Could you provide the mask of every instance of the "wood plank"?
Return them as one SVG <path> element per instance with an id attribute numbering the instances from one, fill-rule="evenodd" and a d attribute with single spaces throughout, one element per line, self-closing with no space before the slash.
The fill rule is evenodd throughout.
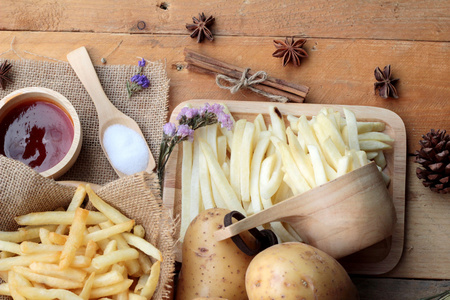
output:
<path id="1" fill-rule="evenodd" d="M 216 36 L 300 36 L 323 38 L 352 38 L 444 41 L 450 41 L 450 26 L 449 19 L 450 2 L 445 0 L 412 1 L 404 0 L 392 2 L 368 1 L 362 2 L 357 0 L 341 1 L 313 0 L 299 1 L 295 0 L 281 1 L 260 0 L 256 1 L 221 0 L 209 2 L 182 0 L 139 1 L 87 0 L 74 1 L 68 0 L 55 1 L 41 0 L 16 0 L 3 2 L 0 12 L 0 30 L 60 31 L 171 34 L 189 35 L 184 25 L 191 22 L 191 18 L 201 12 L 215 16 L 217 21 L 212 30 Z M 140 20 L 146 23 L 145 30 L 139 30 L 137 24 Z"/>
<path id="2" fill-rule="evenodd" d="M 450 281 L 448 280 L 439 281 L 429 280 L 415 280 L 399 279 L 377 278 L 358 277 L 352 276 L 352 280 L 357 288 L 361 300 L 407 300 L 424 298 L 433 296 L 444 292 L 450 289 Z"/>
<path id="3" fill-rule="evenodd" d="M 415 170 L 417 166 L 411 156 L 408 160 L 407 173 L 407 182 L 405 233 L 404 251 L 399 263 L 394 270 L 382 276 L 395 277 L 433 279 L 450 279 L 450 257 L 449 253 L 450 237 L 450 213 L 449 209 L 450 199 L 450 194 L 443 195 L 435 193 L 423 186 L 421 182 L 415 175 Z"/>
<path id="4" fill-rule="evenodd" d="M 271 54 L 274 50 L 271 38 L 257 37 L 252 38 L 230 37 L 218 37 L 214 44 L 198 44 L 191 40 L 178 36 L 168 36 L 74 33 L 11 32 L 0 32 L 0 53 L 8 50 L 13 37 L 16 37 L 14 47 L 22 57 L 30 59 L 44 59 L 24 52 L 28 51 L 66 61 L 66 54 L 75 48 L 86 45 L 95 64 L 101 64 L 100 59 L 107 56 L 108 64 L 135 64 L 139 55 L 151 60 L 166 59 L 168 75 L 171 80 L 170 97 L 170 110 L 183 101 L 196 98 L 205 99 L 254 100 L 265 101 L 263 97 L 248 91 L 241 91 L 233 95 L 229 91 L 218 88 L 213 77 L 190 72 L 185 69 L 183 49 L 187 47 L 204 54 L 219 58 L 224 61 L 242 67 L 248 66 L 255 70 L 266 70 L 270 76 L 310 86 L 310 91 L 305 102 L 311 103 L 359 105 L 375 106 L 389 109 L 400 115 L 406 126 L 408 142 L 408 154 L 419 148 L 418 140 L 432 128 L 449 129 L 450 95 L 448 59 L 450 55 L 450 43 L 391 41 L 312 39 L 307 42 L 306 48 L 310 55 L 299 68 L 292 66 L 282 67 L 280 59 L 272 58 Z M 373 71 L 377 65 L 382 67 L 391 63 L 394 77 L 401 78 L 397 85 L 400 99 L 383 99 L 373 93 L 374 78 Z M 20 59 L 11 51 L 1 56 L 3 58 Z M 114 51 L 120 41 L 124 42 Z"/>

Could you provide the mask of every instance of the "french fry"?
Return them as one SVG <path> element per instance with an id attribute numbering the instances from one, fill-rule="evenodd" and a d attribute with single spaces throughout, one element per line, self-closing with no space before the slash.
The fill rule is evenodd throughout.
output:
<path id="1" fill-rule="evenodd" d="M 140 270 L 140 266 L 138 261 L 134 259 L 135 260 L 128 260 L 123 263 L 125 264 L 127 271 L 128 269 L 128 274 L 133 275 L 137 274 Z M 115 240 L 118 249 L 126 249 L 130 248 L 130 247 L 127 242 L 121 234 L 119 234 L 111 237 L 112 240 Z M 112 222 L 108 223 L 103 223 L 99 224 L 104 228 L 107 228 L 113 226 Z M 105 250 L 102 251 L 105 252 Z"/>
<path id="2" fill-rule="evenodd" d="M 86 228 L 86 221 L 88 217 L 89 211 L 81 208 L 76 208 L 75 214 L 73 222 L 70 229 L 69 234 L 67 241 L 64 246 L 64 248 L 61 254 L 59 266 L 61 270 L 68 268 L 72 262 L 76 254 L 77 249 L 82 245 L 84 236 L 84 232 Z"/>
<path id="3" fill-rule="evenodd" d="M 147 282 L 150 275 L 150 271 L 148 274 L 145 274 L 143 275 L 139 278 L 137 283 L 134 289 L 134 293 L 136 293 L 140 294 L 140 293 L 144 287 L 146 283 Z"/>
<path id="4" fill-rule="evenodd" d="M 19 255 L 21 254 L 20 245 L 16 243 L 5 241 L 0 240 L 0 251 L 4 251 L 14 253 Z"/>
<path id="5" fill-rule="evenodd" d="M 123 223 L 119 223 L 110 227 L 94 232 L 88 234 L 84 236 L 84 243 L 86 243 L 91 240 L 95 242 L 96 242 L 103 239 L 109 238 L 114 235 L 129 231 L 133 228 L 135 222 L 134 220 L 130 220 Z"/>
<path id="6" fill-rule="evenodd" d="M 100 274 L 95 276 L 93 281 L 92 288 L 96 288 L 113 284 L 123 281 L 124 279 L 123 275 L 118 271 L 116 270 L 112 270 L 106 273 L 102 274 Z"/>
<path id="7" fill-rule="evenodd" d="M 349 172 L 351 168 L 351 159 L 350 155 L 344 155 L 339 159 L 337 171 L 337 176 L 341 176 Z"/>
<path id="8" fill-rule="evenodd" d="M 56 252 L 61 251 L 65 248 L 64 247 L 63 245 L 41 244 L 33 242 L 25 241 L 20 244 L 20 251 L 24 254 L 38 253 L 45 252 Z"/>
<path id="9" fill-rule="evenodd" d="M 20 291 L 22 295 L 29 299 L 38 300 L 50 300 L 54 299 L 69 300 L 82 300 L 84 299 L 70 291 L 63 289 L 51 289 L 32 287 L 20 287 Z"/>
<path id="10" fill-rule="evenodd" d="M 146 254 L 154 258 L 159 261 L 163 261 L 162 253 L 153 245 L 144 239 L 129 233 L 123 233 L 122 235 L 129 245 L 132 245 Z"/>
<path id="11" fill-rule="evenodd" d="M 67 241 L 68 237 L 67 235 L 62 235 L 55 232 L 49 232 L 48 238 L 52 244 L 60 245 L 64 245 Z"/>
<path id="12" fill-rule="evenodd" d="M 86 196 L 86 192 L 85 187 L 83 184 L 79 184 L 77 188 L 67 209 L 67 211 L 74 211 L 77 209 L 76 208 L 80 207 L 83 201 Z M 57 233 L 61 234 L 65 234 L 65 231 L 67 226 L 63 224 L 59 225 L 55 231 Z"/>
<path id="13" fill-rule="evenodd" d="M 133 234 L 142 238 L 146 237 L 145 236 L 145 230 L 143 226 L 141 225 L 135 225 L 133 228 Z"/>
<path id="14" fill-rule="evenodd" d="M 19 283 L 16 276 L 16 273 L 12 271 L 10 271 L 8 272 L 9 290 L 10 294 L 14 300 L 26 300 L 26 299 L 23 295 L 19 293 Z"/>
<path id="15" fill-rule="evenodd" d="M 98 247 L 97 243 L 92 240 L 89 240 L 86 246 L 85 255 L 87 257 L 92 259 L 93 258 L 97 251 Z"/>
<path id="16" fill-rule="evenodd" d="M 70 212 L 58 211 L 48 211 L 46 212 L 42 212 L 32 213 L 25 215 L 15 217 L 16 222 L 20 225 L 38 225 L 59 224 L 63 224 L 68 225 L 72 224 L 74 219 L 75 213 L 74 211 Z M 108 220 L 106 216 L 99 212 L 89 211 L 88 216 L 86 220 L 87 225 L 97 224 Z M 35 237 L 39 237 L 39 228 L 37 228 Z"/>
<path id="17" fill-rule="evenodd" d="M 90 297 L 93 298 L 97 298 L 118 294 L 124 291 L 129 289 L 133 282 L 134 281 L 130 279 L 126 279 L 118 283 L 102 287 L 92 289 L 91 292 Z"/>
<path id="18" fill-rule="evenodd" d="M 267 127 L 265 123 L 264 118 L 262 115 L 263 114 L 258 114 L 254 120 L 255 127 L 257 122 L 258 123 L 258 127 L 259 127 L 261 132 L 267 131 Z"/>
<path id="19" fill-rule="evenodd" d="M 38 282 L 46 285 L 50 287 L 65 289 L 71 289 L 80 288 L 84 285 L 82 283 L 70 280 L 49 276 L 35 273 L 28 268 L 20 266 L 15 266 L 11 268 L 15 272 L 22 275 L 26 278 L 31 281 Z"/>
<path id="20" fill-rule="evenodd" d="M 149 300 L 153 295 L 156 289 L 159 280 L 160 270 L 160 261 L 158 261 L 152 266 L 151 270 L 150 275 L 145 285 L 142 290 L 141 289 L 140 295 L 145 297 Z"/>
<path id="21" fill-rule="evenodd" d="M 2 295 L 11 296 L 8 283 L 1 283 L 0 286 L 0 295 Z"/>
<path id="22" fill-rule="evenodd" d="M 73 260 L 70 266 L 74 268 L 86 268 L 90 266 L 91 262 L 91 258 L 87 257 L 83 255 L 76 255 Z"/>
<path id="23" fill-rule="evenodd" d="M 347 124 L 348 144 L 349 148 L 359 152 L 360 149 L 360 145 L 358 139 L 358 131 L 356 118 L 354 113 L 348 109 L 344 107 L 343 109 L 345 116 Z"/>
<path id="24" fill-rule="evenodd" d="M 253 142 L 255 127 L 253 123 L 247 122 L 245 125 L 240 151 L 240 189 L 241 201 L 246 202 L 250 202 L 250 172 L 251 162 L 253 150 Z"/>
<path id="25" fill-rule="evenodd" d="M 298 124 L 299 118 L 292 115 L 287 115 L 287 120 L 289 121 L 291 130 L 296 134 L 298 133 Z"/>
<path id="26" fill-rule="evenodd" d="M 247 123 L 245 119 L 241 119 L 235 123 L 233 137 L 233 141 L 231 150 L 230 161 L 230 184 L 239 200 L 241 200 L 241 195 L 240 166 L 241 161 L 240 160 L 240 153 L 242 145 L 243 136 L 246 124 Z"/>
<path id="27" fill-rule="evenodd" d="M 31 240 L 39 237 L 40 227 L 36 227 L 34 228 L 19 228 L 19 230 L 15 231 L 0 231 L 0 240 L 12 242 L 17 243 L 19 243 L 26 240 Z M 52 231 L 56 229 L 56 225 L 46 225 L 41 227 L 48 229 L 50 231 Z"/>
<path id="28" fill-rule="evenodd" d="M 392 146 L 383 142 L 378 141 L 374 140 L 363 140 L 358 142 L 361 150 L 368 151 L 388 150 L 392 149 Z"/>
<path id="29" fill-rule="evenodd" d="M 150 259 L 146 254 L 139 250 L 138 249 L 139 255 L 138 260 L 144 274 L 149 274 L 151 270 L 152 263 Z"/>
<path id="30" fill-rule="evenodd" d="M 49 235 L 50 231 L 48 229 L 44 228 L 40 228 L 39 234 L 39 238 L 40 238 L 42 244 L 46 244 L 48 245 L 52 244 L 49 238 Z M 62 226 L 64 225 L 59 225 Z"/>
<path id="31" fill-rule="evenodd" d="M 143 296 L 135 294 L 136 293 L 129 292 L 128 295 L 128 300 L 147 300 L 147 298 Z"/>
<path id="32" fill-rule="evenodd" d="M 0 271 L 6 271 L 10 270 L 14 266 L 27 266 L 34 262 L 41 262 L 54 263 L 59 261 L 60 257 L 60 252 L 51 252 L 49 253 L 44 253 L 34 254 L 23 256 L 18 256 L 6 258 L 2 259 L 0 266 Z"/>
<path id="33" fill-rule="evenodd" d="M 84 271 L 79 269 L 72 268 L 68 268 L 64 270 L 60 270 L 58 265 L 54 264 L 43 263 L 37 262 L 33 262 L 29 267 L 31 271 L 43 275 L 45 275 L 79 282 L 83 282 L 87 274 L 88 273 Z"/>
<path id="34" fill-rule="evenodd" d="M 90 297 L 91 292 L 94 282 L 96 275 L 95 271 L 94 273 L 93 271 L 84 283 L 82 290 L 79 294 L 79 297 L 83 299 L 84 300 L 88 300 Z"/>
<path id="35" fill-rule="evenodd" d="M 254 214 L 262 210 L 262 206 L 260 192 L 260 187 L 259 183 L 261 166 L 263 158 L 270 142 L 270 137 L 268 134 L 266 137 L 259 140 L 254 151 L 251 163 L 250 172 L 250 183 L 251 201 Z"/>
<path id="36" fill-rule="evenodd" d="M 208 165 L 209 170 L 211 170 L 212 179 L 215 183 L 223 199 L 227 200 L 227 206 L 232 210 L 236 210 L 240 212 L 245 215 L 247 215 L 243 208 L 238 199 L 236 194 L 226 178 L 225 174 L 215 158 L 214 157 L 211 149 L 207 143 L 201 140 L 199 140 L 200 146 L 206 158 Z"/>
<path id="37" fill-rule="evenodd" d="M 132 260 L 133 259 L 137 259 L 139 255 L 139 253 L 136 249 L 130 248 L 126 249 L 122 249 L 115 251 L 111 252 L 111 253 L 98 256 L 92 259 L 92 264 L 96 269 L 100 269 L 104 267 L 112 265 L 122 261 Z"/>
<path id="38" fill-rule="evenodd" d="M 93 206 L 101 212 L 110 220 L 115 224 L 122 223 L 129 221 L 130 219 L 124 215 L 116 209 L 107 203 L 103 200 L 94 192 L 89 184 L 87 184 L 86 187 L 86 191 L 89 197 L 89 201 L 93 204 Z"/>
<path id="39" fill-rule="evenodd" d="M 322 152 L 323 153 L 326 160 L 333 169 L 336 170 L 338 169 L 338 164 L 339 160 L 342 156 L 339 151 L 338 149 L 332 141 L 330 137 L 327 138 L 321 142 Z"/>

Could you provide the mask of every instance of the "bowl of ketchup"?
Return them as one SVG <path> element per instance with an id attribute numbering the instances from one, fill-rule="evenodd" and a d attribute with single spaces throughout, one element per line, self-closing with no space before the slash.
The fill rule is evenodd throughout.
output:
<path id="1" fill-rule="evenodd" d="M 45 177 L 56 179 L 65 173 L 75 162 L 81 149 L 82 139 L 82 134 L 80 122 L 77 113 L 72 105 L 64 96 L 57 92 L 46 88 L 36 87 L 30 87 L 14 91 L 0 101 L 0 154 L 22 162 L 35 170 Z"/>

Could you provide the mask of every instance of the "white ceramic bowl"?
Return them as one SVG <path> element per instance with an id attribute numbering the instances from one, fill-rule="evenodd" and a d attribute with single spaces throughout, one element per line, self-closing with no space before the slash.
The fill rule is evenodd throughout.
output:
<path id="1" fill-rule="evenodd" d="M 61 160 L 61 161 L 49 169 L 39 173 L 44 177 L 56 179 L 65 173 L 75 162 L 80 152 L 82 143 L 82 132 L 79 118 L 77 113 L 71 103 L 64 96 L 57 92 L 46 88 L 36 87 L 29 87 L 14 91 L 5 97 L 0 102 L 0 121 L 12 109 L 20 103 L 33 98 L 44 98 L 46 102 L 53 103 L 63 110 L 72 122 L 74 129 L 74 135 L 72 143 L 66 155 Z"/>

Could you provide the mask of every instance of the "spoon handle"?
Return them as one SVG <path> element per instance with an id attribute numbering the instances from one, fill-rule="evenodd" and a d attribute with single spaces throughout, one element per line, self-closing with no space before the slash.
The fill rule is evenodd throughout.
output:
<path id="1" fill-rule="evenodd" d="M 114 112 L 117 110 L 110 101 L 106 95 L 102 87 L 93 65 L 89 55 L 85 47 L 81 47 L 67 54 L 67 58 L 71 66 L 87 91 L 91 97 L 95 105 L 97 112 L 99 116 L 99 119 L 104 120 L 109 116 L 114 115 Z"/>

